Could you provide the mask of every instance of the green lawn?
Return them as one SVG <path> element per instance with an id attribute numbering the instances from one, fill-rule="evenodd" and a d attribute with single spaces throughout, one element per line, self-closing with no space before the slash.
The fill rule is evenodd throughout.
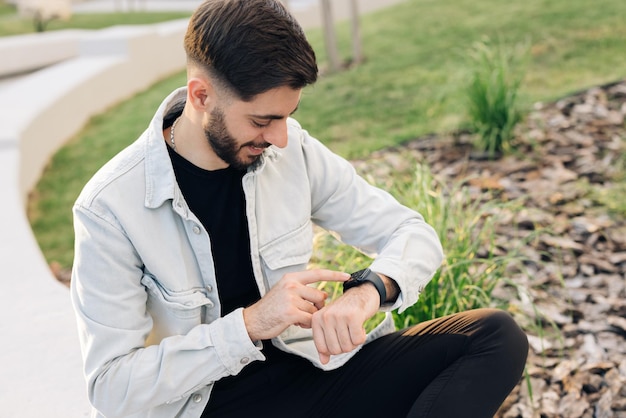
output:
<path id="1" fill-rule="evenodd" d="M 7 4 L 6 3 L 5 1 L 0 1 L 0 17 L 4 16 L 9 15 L 15 14 L 16 10 L 15 6 Z"/>
<path id="2" fill-rule="evenodd" d="M 487 36 L 512 47 L 526 41 L 531 48 L 526 75 L 520 91 L 523 106 L 528 109 L 535 101 L 548 101 L 588 87 L 622 78 L 626 75 L 626 55 L 624 51 L 626 36 L 626 2 L 622 0 L 529 0 L 522 2 L 505 2 L 498 0 L 407 0 L 407 2 L 363 18 L 361 25 L 366 63 L 338 74 L 323 76 L 315 86 L 306 89 L 296 117 L 307 129 L 337 152 L 349 158 L 366 156 L 374 150 L 399 144 L 429 132 L 457 129 L 465 124 L 465 98 L 463 93 L 467 79 L 467 52 L 473 43 Z M 36 190 L 29 211 L 35 233 L 48 260 L 55 260 L 66 266 L 71 264 L 73 239 L 70 208 L 80 189 L 92 173 L 116 152 L 133 140 L 145 127 L 162 98 L 176 86 L 184 84 L 184 74 L 181 73 L 158 84 L 148 91 L 95 118 L 85 129 L 54 157 Z M 308 32 L 323 65 L 325 59 L 320 30 Z M 349 26 L 341 25 L 338 29 L 341 51 L 349 51 Z"/>

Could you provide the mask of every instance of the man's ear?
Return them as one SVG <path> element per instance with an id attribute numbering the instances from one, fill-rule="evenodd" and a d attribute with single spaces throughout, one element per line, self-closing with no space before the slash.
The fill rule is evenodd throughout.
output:
<path id="1" fill-rule="evenodd" d="M 188 103 L 193 106 L 194 109 L 201 112 L 207 112 L 210 107 L 215 101 L 215 89 L 210 81 L 202 77 L 194 77 L 189 79 L 187 83 L 188 93 Z"/>

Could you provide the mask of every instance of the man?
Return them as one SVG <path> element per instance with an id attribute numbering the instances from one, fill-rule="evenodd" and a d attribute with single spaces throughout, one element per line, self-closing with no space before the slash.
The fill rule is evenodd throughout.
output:
<path id="1" fill-rule="evenodd" d="M 435 320 L 395 333 L 389 312 L 385 321 L 367 335 L 362 324 L 378 311 L 404 310 L 415 302 L 443 259 L 436 232 L 419 215 L 359 178 L 348 162 L 330 152 L 289 117 L 297 109 L 303 88 L 317 80 L 315 56 L 298 24 L 276 0 L 208 0 L 192 16 L 184 42 L 188 58 L 188 85 L 167 97 L 142 136 L 103 167 L 86 186 L 74 206 L 76 247 L 71 296 L 77 315 L 90 399 L 97 417 L 332 417 L 336 416 L 399 417 L 490 417 L 520 378 L 527 352 L 527 339 L 507 313 L 493 310 L 478 310 Z M 306 269 L 312 252 L 312 222 L 337 233 L 343 241 L 376 256 L 369 269 L 350 279 L 347 272 Z M 344 294 L 328 304 L 326 293 L 310 285 L 319 281 L 344 282 Z"/>

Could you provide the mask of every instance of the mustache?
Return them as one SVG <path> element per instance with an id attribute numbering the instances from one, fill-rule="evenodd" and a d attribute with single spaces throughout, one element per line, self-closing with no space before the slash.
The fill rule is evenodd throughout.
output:
<path id="1" fill-rule="evenodd" d="M 256 148 L 263 149 L 267 148 L 272 145 L 271 144 L 267 142 L 259 143 L 255 143 L 252 141 L 245 143 L 240 147 L 243 148 L 249 146 L 255 147 Z"/>

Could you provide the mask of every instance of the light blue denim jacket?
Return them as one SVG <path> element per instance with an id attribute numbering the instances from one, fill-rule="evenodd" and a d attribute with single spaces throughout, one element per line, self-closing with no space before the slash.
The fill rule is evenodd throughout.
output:
<path id="1" fill-rule="evenodd" d="M 247 336 L 241 308 L 221 318 L 209 235 L 195 215 L 190 211 L 177 184 L 162 132 L 163 117 L 172 103 L 185 97 L 186 89 L 178 89 L 165 100 L 141 137 L 109 162 L 87 184 L 73 207 L 75 228 L 75 260 L 72 278 L 72 302 L 76 313 L 90 401 L 94 406 L 93 417 L 200 417 L 209 397 L 214 381 L 238 373 L 251 362 L 265 360 L 261 350 Z M 284 149 L 267 148 L 260 164 L 243 177 L 253 270 L 261 296 L 287 272 L 306 270 L 312 251 L 313 223 L 336 232 L 341 239 L 375 258 L 370 268 L 395 279 L 401 290 L 401 297 L 388 310 L 412 306 L 442 261 L 442 250 L 436 234 L 419 214 L 397 203 L 389 194 L 365 183 L 347 161 L 333 154 L 292 120 L 288 121 L 289 145 Z M 333 356 L 328 365 L 320 364 L 309 331 L 293 326 L 272 341 L 279 349 L 298 354 L 322 369 L 336 369 L 355 353 Z M 368 336 L 368 342 L 394 329 L 388 312 L 386 320 Z"/>

